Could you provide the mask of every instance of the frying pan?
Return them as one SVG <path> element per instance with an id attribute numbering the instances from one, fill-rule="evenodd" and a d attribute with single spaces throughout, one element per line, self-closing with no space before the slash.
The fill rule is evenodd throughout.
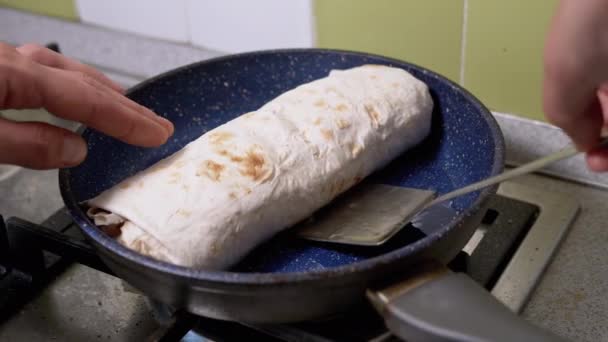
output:
<path id="1" fill-rule="evenodd" d="M 433 230 L 422 232 L 412 227 L 407 228 L 381 247 L 356 247 L 329 245 L 300 240 L 287 231 L 278 235 L 255 250 L 230 271 L 210 271 L 181 267 L 147 257 L 122 246 L 98 229 L 89 219 L 80 203 L 176 151 L 205 132 L 239 115 L 256 109 L 280 94 L 299 85 L 325 76 L 333 69 L 343 69 L 365 64 L 384 64 L 405 69 L 428 85 L 435 104 L 431 134 L 425 141 L 371 176 L 369 180 L 386 184 L 431 189 L 443 193 L 502 172 L 504 159 L 504 144 L 500 129 L 487 109 L 467 91 L 436 73 L 412 64 L 380 56 L 356 52 L 316 49 L 292 49 L 255 52 L 226 56 L 181 67 L 148 80 L 129 90 L 127 96 L 172 121 L 176 132 L 169 142 L 160 148 L 148 149 L 130 146 L 88 128 L 82 134 L 88 143 L 89 154 L 85 162 L 74 168 L 61 170 L 59 178 L 62 197 L 72 217 L 111 270 L 147 295 L 169 305 L 212 318 L 255 323 L 281 323 L 318 319 L 343 312 L 367 299 L 373 302 L 393 332 L 406 339 L 498 340 L 550 339 L 548 334 L 516 317 L 468 277 L 447 271 L 445 266 L 465 245 L 480 222 L 489 197 L 497 190 L 492 187 L 460 197 L 451 203 L 454 214 L 437 220 Z"/>

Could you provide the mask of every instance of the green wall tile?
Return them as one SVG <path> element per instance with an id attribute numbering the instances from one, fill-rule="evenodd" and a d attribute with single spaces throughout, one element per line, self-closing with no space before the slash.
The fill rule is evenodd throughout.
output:
<path id="1" fill-rule="evenodd" d="M 463 0 L 380 0 L 376 1 L 364 0 L 316 0 L 315 7 L 317 45 L 321 47 L 363 51 L 385 55 L 415 63 L 429 68 L 454 80 L 458 80 L 460 65 L 460 55 L 463 9 Z"/>
<path id="2" fill-rule="evenodd" d="M 0 6 L 4 6 L 40 14 L 45 15 L 58 17 L 73 20 L 78 20 L 78 15 L 74 0 L 47 0 L 43 1 L 29 0 L 0 0 Z"/>
<path id="3" fill-rule="evenodd" d="M 553 0 L 528 1 L 524 0 L 468 0 L 468 13 L 465 45 L 464 86 L 470 90 L 493 110 L 511 113 L 535 119 L 543 120 L 542 103 L 542 53 L 546 31 L 557 1 Z"/>

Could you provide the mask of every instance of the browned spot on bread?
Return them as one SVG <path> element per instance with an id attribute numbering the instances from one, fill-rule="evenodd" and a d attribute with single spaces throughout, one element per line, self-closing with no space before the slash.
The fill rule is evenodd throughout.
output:
<path id="1" fill-rule="evenodd" d="M 320 107 L 324 107 L 326 106 L 326 102 L 322 99 L 320 99 L 315 102 L 314 101 L 314 106 Z"/>
<path id="2" fill-rule="evenodd" d="M 350 122 L 346 120 L 342 119 L 338 119 L 337 121 L 336 119 L 336 123 L 339 129 L 345 129 L 351 126 Z"/>
<path id="3" fill-rule="evenodd" d="M 246 188 L 245 190 L 245 194 L 249 195 L 250 193 L 251 195 L 252 191 L 250 188 Z"/>
<path id="4" fill-rule="evenodd" d="M 175 172 L 170 174 L 168 182 L 170 184 L 174 184 L 178 183 L 181 179 L 181 174 L 177 172 Z"/>
<path id="5" fill-rule="evenodd" d="M 229 194 L 229 198 L 234 200 L 237 199 L 237 194 L 234 192 L 230 192 Z"/>
<path id="6" fill-rule="evenodd" d="M 222 173 L 225 168 L 225 166 L 210 160 L 206 160 L 200 164 L 196 174 L 198 176 L 205 176 L 209 178 L 214 181 L 219 181 Z"/>
<path id="7" fill-rule="evenodd" d="M 317 126 L 320 125 L 320 124 L 322 120 L 320 117 L 317 117 L 313 122 L 313 124 Z"/>
<path id="8" fill-rule="evenodd" d="M 87 214 L 91 216 L 100 213 L 104 213 L 108 214 L 111 213 L 103 209 L 95 207 L 91 208 L 90 207 L 87 211 Z"/>
<path id="9" fill-rule="evenodd" d="M 221 144 L 229 140 L 234 136 L 232 133 L 228 132 L 221 131 L 217 131 L 217 132 L 210 133 L 209 138 L 211 143 L 214 144 Z"/>
<path id="10" fill-rule="evenodd" d="M 308 145 L 309 149 L 309 150 L 312 154 L 313 157 L 318 159 L 319 158 L 321 153 L 319 147 L 311 143 L 307 136 L 305 135 L 303 135 L 303 141 Z"/>
<path id="11" fill-rule="evenodd" d="M 330 187 L 330 193 L 333 198 L 343 192 L 346 188 L 348 184 L 347 183 L 344 179 L 343 179 L 333 183 Z"/>
<path id="12" fill-rule="evenodd" d="M 146 255 L 150 255 L 150 249 L 149 245 L 142 240 L 140 239 L 138 239 L 133 242 L 132 247 L 134 250 L 142 254 Z"/>
<path id="13" fill-rule="evenodd" d="M 321 133 L 326 140 L 332 140 L 334 138 L 334 134 L 333 131 L 325 129 L 321 129 Z"/>
<path id="14" fill-rule="evenodd" d="M 120 184 L 119 187 L 121 189 L 128 189 L 131 185 L 131 183 L 129 182 L 124 182 Z"/>
<path id="15" fill-rule="evenodd" d="M 370 75 L 370 79 L 377 79 L 378 78 L 377 75 L 372 75 L 374 74 Z"/>
<path id="16" fill-rule="evenodd" d="M 348 108 L 347 104 L 341 103 L 339 104 L 335 107 L 335 110 L 342 112 L 346 111 Z"/>
<path id="17" fill-rule="evenodd" d="M 245 118 L 253 118 L 255 113 L 257 112 L 250 112 L 245 114 L 242 116 Z"/>
<path id="18" fill-rule="evenodd" d="M 357 157 L 360 153 L 362 150 L 362 146 L 357 144 L 352 147 L 351 151 L 353 155 L 353 157 Z"/>
<path id="19" fill-rule="evenodd" d="M 366 104 L 364 107 L 366 112 L 371 120 L 374 127 L 377 127 L 379 121 L 380 115 L 373 106 L 374 105 Z"/>
<path id="20" fill-rule="evenodd" d="M 266 164 L 264 157 L 261 153 L 257 152 L 253 149 L 250 149 L 245 155 L 240 162 L 241 164 L 241 169 L 240 171 L 241 175 L 246 176 L 257 182 L 263 182 L 267 180 L 270 176 L 270 172 Z"/>
<path id="21" fill-rule="evenodd" d="M 184 209 L 179 209 L 177 212 L 177 213 L 179 216 L 188 217 L 192 214 L 192 212 Z"/>
<path id="22" fill-rule="evenodd" d="M 122 232 L 121 229 L 124 224 L 124 222 L 121 223 L 102 226 L 99 228 L 106 234 L 112 238 L 115 238 L 121 235 Z"/>
<path id="23" fill-rule="evenodd" d="M 239 156 L 231 155 L 230 158 L 231 161 L 236 162 L 238 163 L 243 162 L 244 158 Z"/>
<path id="24" fill-rule="evenodd" d="M 356 176 L 353 180 L 352 186 L 353 184 L 353 186 L 359 183 L 360 181 L 361 183 L 362 177 L 360 176 Z"/>
<path id="25" fill-rule="evenodd" d="M 392 85 L 392 87 L 397 88 L 401 85 L 398 84 L 400 83 L 394 82 L 390 85 Z"/>
<path id="26" fill-rule="evenodd" d="M 139 188 L 143 188 L 144 186 L 144 182 L 143 181 L 139 181 L 137 185 Z"/>
<path id="27" fill-rule="evenodd" d="M 236 162 L 239 163 L 243 161 L 243 158 L 239 156 L 237 156 L 228 151 L 224 149 L 217 151 L 218 153 L 219 154 L 224 157 L 228 157 L 232 162 Z"/>

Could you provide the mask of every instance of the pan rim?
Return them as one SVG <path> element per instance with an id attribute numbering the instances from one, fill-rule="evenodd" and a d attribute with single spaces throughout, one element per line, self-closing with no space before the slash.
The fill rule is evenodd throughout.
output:
<path id="1" fill-rule="evenodd" d="M 98 229 L 89 219 L 79 205 L 70 189 L 70 169 L 59 169 L 59 184 L 61 196 L 71 216 L 85 236 L 111 256 L 126 259 L 121 262 L 134 263 L 154 271 L 177 277 L 198 281 L 229 285 L 277 285 L 289 283 L 315 281 L 321 279 L 340 277 L 373 270 L 380 264 L 389 264 L 405 258 L 419 250 L 436 242 L 449 232 L 457 228 L 465 218 L 476 213 L 488 197 L 496 192 L 498 185 L 486 188 L 480 191 L 473 204 L 458 214 L 452 222 L 433 233 L 415 242 L 381 255 L 349 264 L 323 269 L 283 273 L 250 273 L 221 270 L 206 270 L 180 266 L 145 256 L 121 245 Z M 417 69 L 441 80 L 462 94 L 477 109 L 488 126 L 495 145 L 495 152 L 491 172 L 493 176 L 504 169 L 505 149 L 504 137 L 496 120 L 485 105 L 467 90 L 439 73 L 413 63 L 372 53 L 349 50 L 318 48 L 290 48 L 288 49 L 273 49 L 231 54 L 195 62 L 163 72 L 128 89 L 126 93 L 127 96 L 138 90 L 164 78 L 201 65 L 222 62 L 249 56 L 307 53 L 336 54 L 362 56 L 381 59 L 385 62 L 402 66 L 405 65 Z M 81 130 L 82 135 L 90 129 Z"/>

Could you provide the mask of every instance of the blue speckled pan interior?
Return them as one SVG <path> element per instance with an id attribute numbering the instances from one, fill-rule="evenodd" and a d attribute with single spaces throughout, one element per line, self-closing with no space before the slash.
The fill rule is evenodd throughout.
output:
<path id="1" fill-rule="evenodd" d="M 76 203 L 92 197 L 123 179 L 169 155 L 209 130 L 242 114 L 256 109 L 280 94 L 299 85 L 325 76 L 333 69 L 343 69 L 370 63 L 390 65 L 405 69 L 430 86 L 435 105 L 432 133 L 420 146 L 404 154 L 390 165 L 372 176 L 370 180 L 389 184 L 434 190 L 443 193 L 490 176 L 501 168 L 503 148 L 501 133 L 485 108 L 468 93 L 439 75 L 414 65 L 382 57 L 348 52 L 304 49 L 300 50 L 270 51 L 236 55 L 190 65 L 149 80 L 131 90 L 128 95 L 137 102 L 170 119 L 175 124 L 175 135 L 165 146 L 155 149 L 147 149 L 130 146 L 92 130 L 86 130 L 83 134 L 89 145 L 89 153 L 85 162 L 78 167 L 62 171 L 61 184 L 64 200 L 73 213 L 78 212 L 77 221 L 90 236 L 96 228 L 80 211 Z M 380 247 L 353 247 L 323 244 L 295 239 L 289 232 L 281 234 L 254 251 L 233 270 L 243 272 L 292 272 L 324 269 L 348 264 L 403 248 L 419 240 L 426 238 L 426 234 L 410 227 L 405 229 L 388 243 Z M 480 193 L 473 193 L 454 200 L 450 205 L 459 212 L 473 205 Z M 442 234 L 447 227 L 437 227 L 435 234 Z M 116 244 L 115 248 L 124 248 Z"/>

